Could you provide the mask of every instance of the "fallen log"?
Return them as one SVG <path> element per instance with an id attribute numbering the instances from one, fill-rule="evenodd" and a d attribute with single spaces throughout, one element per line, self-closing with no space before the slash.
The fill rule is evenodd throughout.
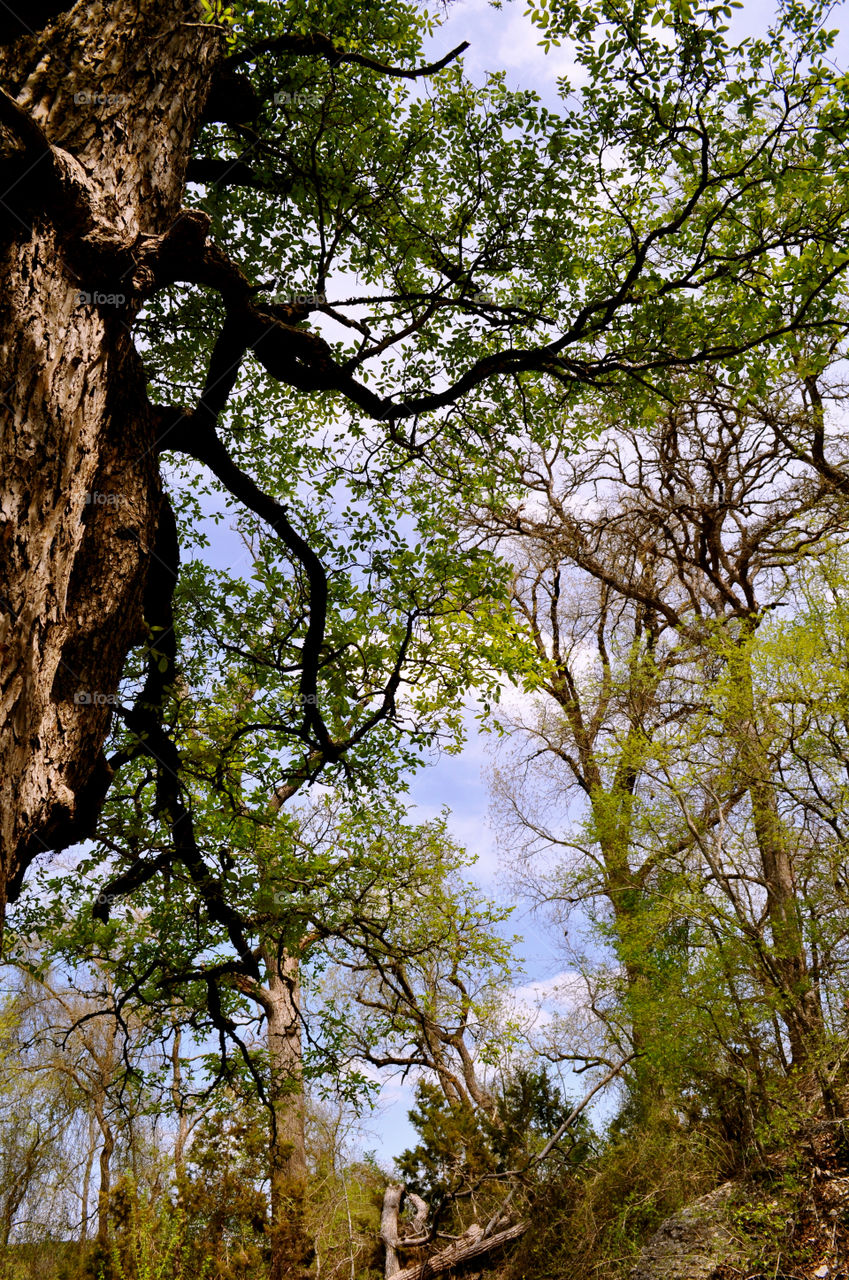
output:
<path id="1" fill-rule="evenodd" d="M 483 1228 L 476 1224 L 466 1232 L 464 1236 L 450 1246 L 433 1255 L 424 1262 L 393 1273 L 391 1280 L 427 1280 L 449 1269 L 508 1243 L 518 1238 L 526 1231 L 529 1224 L 525 1222 L 520 1222 L 494 1235 L 485 1235 Z"/>

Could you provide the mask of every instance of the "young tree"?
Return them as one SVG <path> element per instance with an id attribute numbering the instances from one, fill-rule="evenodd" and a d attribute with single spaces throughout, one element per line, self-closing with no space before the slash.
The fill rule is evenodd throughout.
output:
<path id="1" fill-rule="evenodd" d="M 828 299 L 844 268 L 843 144 L 845 83 L 829 65 L 820 5 L 791 6 L 767 38 L 733 49 L 723 36 L 723 6 L 669 10 L 642 3 L 624 18 L 610 1 L 537 11 L 549 42 L 572 30 L 589 82 L 580 104 L 555 115 L 494 79 L 487 104 L 471 96 L 453 52 L 426 68 L 420 54 L 427 18 L 409 4 L 237 3 L 83 1 L 35 6 L 36 32 L 8 17 L 1 33 L 2 233 L 3 589 L 2 895 L 16 894 L 32 858 L 90 834 L 118 763 L 102 752 L 127 653 L 145 641 L 151 676 L 147 710 L 130 721 L 169 785 L 175 758 L 151 707 L 171 623 L 167 603 L 179 574 L 179 552 L 161 471 L 163 453 L 196 460 L 286 551 L 304 582 L 300 734 L 316 767 L 345 753 L 330 728 L 323 668 L 329 579 L 318 531 L 287 512 L 317 423 L 342 424 L 350 441 L 367 440 L 384 481 L 411 456 L 441 458 L 441 475 L 463 474 L 462 455 L 486 458 L 490 439 L 476 434 L 475 406 L 497 404 L 504 418 L 544 387 L 555 397 L 624 373 L 646 379 L 668 366 L 726 357 L 798 329 L 832 325 Z M 406 93 L 407 82 L 431 75 L 430 95 Z M 424 418 L 447 411 L 423 439 Z"/>
<path id="2" fill-rule="evenodd" d="M 105 1251 L 110 1239 L 109 1223 L 117 1163 L 119 1174 L 128 1169 L 138 1181 L 148 1170 L 143 1168 L 147 1118 L 139 1087 L 149 1035 L 138 1020 L 120 1011 L 108 969 L 92 975 L 77 971 L 72 982 L 64 981 L 61 975 L 34 965 L 28 974 L 25 968 L 17 1003 L 25 1014 L 27 1034 L 20 1046 L 22 1064 L 30 1074 L 64 1082 L 65 1090 L 76 1111 L 87 1120 L 91 1132 L 85 1151 L 81 1190 L 80 1236 L 84 1241 L 88 1235 L 93 1168 L 97 1154 L 96 1200 L 96 1238 Z M 92 989 L 94 994 L 81 994 L 81 987 Z"/>
<path id="3" fill-rule="evenodd" d="M 61 1075 L 52 1071 L 32 1072 L 32 1057 L 25 1052 L 32 1027 L 27 1006 L 14 992 L 3 1002 L 1 1050 L 4 1081 L 0 1093 L 0 1243 L 5 1271 L 8 1266 L 8 1250 L 11 1242 L 36 1241 L 41 1232 L 71 1233 L 79 1225 L 74 1206 L 77 1164 L 67 1136 L 76 1134 L 79 1120 L 77 1101 Z"/>

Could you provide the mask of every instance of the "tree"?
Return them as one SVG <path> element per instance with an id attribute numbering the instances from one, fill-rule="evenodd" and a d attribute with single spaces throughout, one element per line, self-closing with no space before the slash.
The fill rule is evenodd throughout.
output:
<path id="1" fill-rule="evenodd" d="M 753 675 L 758 702 L 768 706 L 776 760 L 776 788 L 783 821 L 794 832 L 796 888 L 827 1025 L 836 1046 L 842 1042 L 846 1008 L 846 889 L 844 872 L 846 841 L 846 715 L 845 658 L 848 629 L 845 607 L 846 551 L 842 537 L 837 539 L 796 575 L 792 587 L 792 609 L 774 614 L 763 623 L 753 655 Z"/>
<path id="2" fill-rule="evenodd" d="M 580 106 L 555 116 L 494 80 L 487 104 L 473 103 L 454 53 L 425 68 L 419 51 L 428 20 L 410 5 L 233 4 L 228 10 L 195 0 L 104 3 L 37 6 L 35 33 L 8 19 L 2 32 L 3 298 L 4 521 L 4 704 L 2 840 L 3 896 L 14 896 L 33 857 L 89 835 L 123 755 L 103 755 L 111 713 L 130 726 L 171 793 L 175 859 L 198 863 L 185 804 L 179 804 L 176 753 L 157 716 L 163 688 L 175 679 L 169 602 L 179 575 L 179 548 L 162 472 L 162 455 L 195 459 L 285 552 L 302 584 L 299 728 L 311 777 L 342 760 L 351 744 L 330 727 L 326 606 L 333 576 L 323 561 L 321 531 L 288 513 L 318 422 L 342 429 L 385 482 L 410 459 L 428 458 L 443 476 L 472 475 L 461 457 L 487 458 L 489 439 L 475 421 L 479 407 L 497 405 L 504 419 L 538 395 L 568 396 L 609 376 L 653 377 L 667 366 L 733 356 L 794 330 L 832 326 L 828 300 L 843 271 L 844 188 L 830 180 L 841 162 L 845 85 L 829 65 L 819 6 L 791 7 L 767 39 L 733 50 L 723 38 L 723 7 L 669 11 L 642 4 L 624 19 L 609 2 L 537 15 L 551 41 L 573 28 L 590 83 Z M 133 709 L 117 693 L 128 653 L 141 643 L 150 679 Z M 431 96 L 404 95 L 407 81 L 431 75 Z M 390 676 L 378 719 L 392 720 L 395 688 Z M 282 410 L 292 435 L 276 432 L 268 419 Z M 424 418 L 444 411 L 425 439 Z"/>
<path id="3" fill-rule="evenodd" d="M 507 1042 L 509 1029 L 500 1015 L 499 996 L 510 970 L 510 945 L 494 932 L 510 912 L 494 908 L 462 875 L 468 857 L 448 838 L 443 822 L 408 824 L 399 805 L 372 796 L 368 812 L 355 800 L 327 796 L 308 810 L 247 810 L 240 797 L 230 813 L 222 813 L 220 787 L 194 797 L 195 828 L 209 846 L 218 847 L 232 909 L 244 933 L 234 941 L 226 925 L 209 921 L 202 886 L 172 870 L 165 885 L 150 877 L 136 893 L 131 907 L 118 903 L 109 922 L 92 920 L 91 895 L 102 875 L 102 859 L 124 855 L 131 869 L 144 850 L 128 798 L 116 788 L 108 803 L 112 818 L 108 842 L 69 875 L 40 876 L 14 909 L 12 937 L 39 935 L 65 964 L 96 954 L 122 1020 L 143 1020 L 152 1039 L 186 1025 L 195 1039 L 216 1036 L 220 1054 L 210 1054 L 212 1080 L 232 1081 L 266 1111 L 271 1275 L 302 1275 L 311 1243 L 304 1222 L 308 1166 L 305 1130 L 306 1087 L 330 1090 L 363 1103 L 363 1065 L 432 1072 L 449 1097 L 492 1106 L 479 1075 L 481 1062 L 494 1062 Z"/>
<path id="4" fill-rule="evenodd" d="M 639 1055 L 632 1068 L 635 1092 L 648 1107 L 663 1089 L 662 1078 L 645 1053 L 661 1039 L 656 970 L 661 923 L 652 907 L 658 867 L 668 867 L 681 833 L 670 831 L 667 849 L 659 831 L 647 831 L 641 798 L 642 783 L 661 739 L 668 748 L 676 727 L 669 710 L 672 685 L 681 676 L 682 648 L 649 605 L 619 600 L 606 586 L 579 580 L 559 543 L 556 513 L 550 512 L 546 537 L 517 539 L 510 547 L 517 564 L 513 592 L 518 621 L 527 629 L 532 647 L 530 686 L 538 696 L 531 715 L 499 715 L 509 734 L 495 778 L 496 804 L 511 835 L 518 837 L 524 863 L 534 864 L 536 855 L 556 848 L 561 860 L 546 889 L 560 902 L 604 900 L 612 914 L 612 936 L 625 981 L 626 1037 Z M 568 806 L 574 796 L 587 807 L 583 831 L 567 820 Z"/>
<path id="5" fill-rule="evenodd" d="M 408 1190 L 417 1193 L 430 1201 L 435 1220 L 446 1214 L 453 1225 L 467 1217 L 461 1202 L 472 1198 L 472 1216 L 487 1215 L 498 1202 L 498 1178 L 502 1179 L 536 1173 L 525 1168 L 533 1155 L 539 1153 L 567 1110 L 559 1087 L 553 1083 L 546 1068 L 520 1066 L 507 1075 L 498 1092 L 490 1115 L 447 1100 L 444 1094 L 425 1081 L 417 1087 L 416 1106 L 409 1116 L 421 1139 L 414 1148 L 404 1151 L 396 1163 Z M 573 1142 L 569 1159 L 586 1153 L 587 1124 L 583 1117 L 579 1129 L 581 1137 Z"/>
<path id="6" fill-rule="evenodd" d="M 151 1140 L 138 1084 L 150 1036 L 138 1020 L 120 1012 L 108 970 L 96 975 L 77 972 L 71 982 L 63 981 L 61 975 L 43 967 L 32 960 L 24 968 L 17 1003 L 25 1019 L 26 1035 L 18 1048 L 27 1074 L 62 1083 L 75 1112 L 86 1118 L 89 1140 L 80 1144 L 85 1154 L 81 1185 L 80 1241 L 88 1239 L 92 1182 L 96 1182 L 96 1238 L 102 1250 L 107 1251 L 110 1238 L 109 1224 L 117 1163 L 119 1174 L 127 1170 L 138 1180 L 157 1181 L 158 1152 L 154 1153 L 153 1168 L 149 1167 Z M 91 1178 L 97 1154 L 97 1178 Z M 80 986 L 90 988 L 91 994 L 81 994 Z"/>
<path id="7" fill-rule="evenodd" d="M 71 1231 L 78 1225 L 70 1202 L 73 1198 L 74 1162 L 65 1137 L 76 1127 L 76 1101 L 59 1074 L 48 1072 L 35 1074 L 27 1068 L 26 1043 L 31 1026 L 26 1005 L 13 994 L 4 1001 L 2 1020 L 3 1089 L 0 1095 L 0 1243 L 5 1267 L 10 1243 L 38 1238 L 37 1232 Z M 53 1202 L 54 1216 L 43 1211 L 46 1200 Z"/>
<path id="8" fill-rule="evenodd" d="M 525 502 L 482 509 L 473 520 L 477 535 L 508 552 L 516 564 L 513 592 L 517 614 L 529 637 L 524 679 L 544 700 L 536 718 L 519 726 L 524 742 L 502 775 L 504 810 L 532 846 L 578 851 L 580 866 L 552 891 L 562 900 L 605 899 L 612 915 L 610 932 L 626 983 L 626 1006 L 631 1041 L 644 1058 L 645 1089 L 662 1086 L 657 1054 L 667 1058 L 685 1008 L 703 1004 L 720 1027 L 710 988 L 736 1003 L 732 1041 L 742 1035 L 758 1061 L 746 975 L 739 975 L 740 938 L 767 999 L 759 1017 L 777 1010 L 785 1027 L 793 1065 L 815 1071 L 828 1108 L 840 1112 L 824 1063 L 825 1030 L 814 945 L 803 918 L 804 838 L 781 793 L 788 741 L 752 671 L 764 617 L 792 600 L 792 584 L 808 559 L 845 538 L 846 507 L 838 477 L 842 439 L 838 419 L 825 424 L 810 399 L 810 383 L 792 370 L 775 390 L 750 402 L 713 380 L 680 384 L 673 404 L 645 406 L 647 420 L 631 427 L 612 409 L 591 419 L 602 439 L 572 458 L 554 449 L 528 455 Z M 590 817 L 585 829 L 559 833 L 540 813 L 556 790 L 582 794 Z M 829 464 L 813 466 L 805 442 L 812 438 Z M 528 769 L 542 788 L 542 806 L 523 780 Z"/>
<path id="9" fill-rule="evenodd" d="M 190 1271 L 203 1275 L 207 1268 L 226 1273 L 227 1268 L 243 1269 L 242 1274 L 263 1275 L 267 1242 L 268 1214 L 266 1140 L 262 1119 L 253 1099 L 232 1097 L 220 1099 L 221 1106 L 206 1115 L 197 1129 L 185 1167 L 178 1181 L 179 1209 L 185 1220 L 184 1246 Z"/>
<path id="10" fill-rule="evenodd" d="M 29 970 L 13 971 L 4 1007 L 2 1040 L 3 1088 L 0 1098 L 0 1228 L 5 1268 L 18 1245 L 41 1248 L 46 1242 L 65 1241 L 68 1260 L 86 1261 L 94 1222 L 102 1257 L 108 1253 L 114 1193 L 122 1174 L 129 1172 L 147 1192 L 156 1195 L 160 1171 L 157 1136 L 150 1120 L 149 1098 L 140 1098 L 137 1069 L 145 1051 L 138 1025 L 123 1025 L 129 1041 L 123 1043 L 112 1007 L 84 998 L 56 973 L 36 965 L 31 955 Z"/>

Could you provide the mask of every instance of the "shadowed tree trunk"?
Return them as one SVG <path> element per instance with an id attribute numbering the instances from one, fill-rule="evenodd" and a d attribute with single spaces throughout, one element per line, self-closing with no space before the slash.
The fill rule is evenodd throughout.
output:
<path id="1" fill-rule="evenodd" d="M 305 1274 L 310 1247 L 303 1225 L 304 1195 L 307 1175 L 306 1154 L 299 960 L 269 942 L 264 945 L 265 983 L 261 984 L 246 976 L 239 976 L 238 987 L 264 1011 L 266 1026 L 269 1083 L 268 1094 L 272 1112 L 268 1150 L 270 1181 L 270 1280 L 301 1280 Z"/>
<path id="2" fill-rule="evenodd" d="M 100 1108 L 98 1112 L 98 1120 L 103 1138 L 103 1142 L 99 1158 L 99 1171 L 100 1177 L 98 1195 L 97 1239 L 105 1249 L 109 1245 L 109 1213 L 111 1190 L 111 1161 L 115 1146 L 113 1129 Z"/>
<path id="3" fill-rule="evenodd" d="M 0 469 L 5 481 L 0 518 L 0 856 L 0 912 L 38 852 L 72 843 L 89 830 L 110 776 L 102 749 L 111 704 L 129 648 L 143 637 L 143 600 L 161 502 L 154 422 L 142 368 L 131 339 L 131 325 L 180 236 L 198 234 L 198 216 L 180 219 L 185 168 L 221 43 L 220 32 L 203 24 L 200 0 L 101 0 L 67 7 L 41 33 L 24 35 L 0 50 L 0 422 Z"/>
<path id="4" fill-rule="evenodd" d="M 303 1201 L 307 1171 L 305 1149 L 302 1044 L 298 958 L 268 956 L 267 1029 L 270 1066 L 270 1094 L 274 1112 L 274 1125 L 270 1144 L 271 1168 L 272 1263 L 269 1280 L 300 1280 L 307 1260 L 308 1246 L 303 1227 Z"/>
<path id="5" fill-rule="evenodd" d="M 177 1129 L 174 1141 L 174 1175 L 179 1179 L 184 1173 L 185 1156 L 189 1135 L 189 1120 L 186 1110 L 183 1088 L 180 1053 L 182 1045 L 182 1031 L 175 1017 L 171 1057 L 172 1069 L 171 1092 L 172 1102 L 177 1119 Z"/>

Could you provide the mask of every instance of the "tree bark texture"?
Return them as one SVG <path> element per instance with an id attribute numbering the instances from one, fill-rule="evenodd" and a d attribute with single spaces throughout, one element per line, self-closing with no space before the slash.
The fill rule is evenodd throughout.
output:
<path id="1" fill-rule="evenodd" d="M 404 1195 L 404 1188 L 399 1184 L 389 1184 L 384 1194 L 381 1216 L 380 1235 L 385 1251 L 385 1276 L 387 1280 L 400 1270 L 398 1250 L 399 1241 L 398 1222 L 401 1203 Z"/>
<path id="2" fill-rule="evenodd" d="M 256 997 L 263 1007 L 266 1015 L 271 1100 L 274 1116 L 270 1142 L 271 1280 L 299 1280 L 305 1273 L 309 1248 L 303 1221 L 306 1176 L 305 1127 L 303 1084 L 303 1059 L 298 958 L 284 953 L 280 955 L 269 945 L 266 949 L 267 986 Z"/>
<path id="3" fill-rule="evenodd" d="M 104 1248 L 108 1246 L 109 1236 L 109 1216 L 111 1189 L 111 1161 L 115 1145 L 113 1129 L 104 1119 L 100 1123 L 103 1141 L 99 1158 L 99 1178 L 98 1201 L 97 1236 L 98 1241 Z"/>
<path id="4" fill-rule="evenodd" d="M 185 169 L 221 46 L 220 33 L 203 23 L 200 0 L 99 0 L 70 6 L 35 35 L 27 34 L 0 50 L 0 664 L 0 910 L 16 892 L 27 866 L 39 852 L 71 844 L 88 834 L 110 777 L 102 746 L 126 653 L 144 636 L 143 607 L 161 500 L 154 421 L 130 328 L 155 281 L 163 252 L 197 223 L 180 215 Z"/>

